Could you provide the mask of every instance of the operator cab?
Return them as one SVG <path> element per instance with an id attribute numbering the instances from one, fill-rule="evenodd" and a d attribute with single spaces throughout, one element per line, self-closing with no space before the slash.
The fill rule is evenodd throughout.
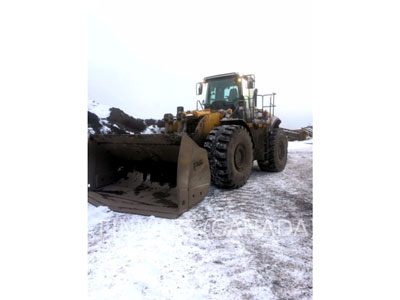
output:
<path id="1" fill-rule="evenodd" d="M 255 107 L 254 94 L 255 75 L 242 75 L 238 73 L 228 73 L 214 76 L 205 77 L 203 82 L 197 84 L 197 96 L 202 94 L 203 87 L 205 87 L 205 93 L 204 108 L 214 110 L 225 109 L 223 110 L 231 109 L 236 112 L 241 106 L 245 112 L 246 118 L 251 119 Z"/>

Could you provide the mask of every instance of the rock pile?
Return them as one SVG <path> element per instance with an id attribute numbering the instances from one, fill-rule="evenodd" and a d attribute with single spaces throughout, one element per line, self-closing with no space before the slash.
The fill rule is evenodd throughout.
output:
<path id="1" fill-rule="evenodd" d="M 135 118 L 125 113 L 125 112 L 118 108 L 113 107 L 109 108 L 106 106 L 93 101 L 89 102 L 88 119 L 88 134 L 143 134 L 160 133 L 160 128 L 164 126 L 164 125 L 162 120 L 148 119 L 144 120 L 139 118 Z"/>

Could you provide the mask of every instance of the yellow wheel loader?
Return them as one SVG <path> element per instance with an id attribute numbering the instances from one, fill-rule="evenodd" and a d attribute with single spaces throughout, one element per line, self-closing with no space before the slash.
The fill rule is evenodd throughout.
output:
<path id="1" fill-rule="evenodd" d="M 196 88 L 197 95 L 204 95 L 204 101 L 197 101 L 197 110 L 185 111 L 183 107 L 178 107 L 176 115 L 164 114 L 164 126 L 161 134 L 137 135 L 90 135 L 88 143 L 88 201 L 96 206 L 104 205 L 115 211 L 171 218 L 175 218 L 205 198 L 211 183 L 220 188 L 238 188 L 245 184 L 251 173 L 253 161 L 257 160 L 259 168 L 263 171 L 277 172 L 284 170 L 287 159 L 287 139 L 279 125 L 282 121 L 274 115 L 275 94 L 258 95 L 253 74 L 242 75 L 237 72 L 205 77 L 203 82 L 197 83 Z"/>

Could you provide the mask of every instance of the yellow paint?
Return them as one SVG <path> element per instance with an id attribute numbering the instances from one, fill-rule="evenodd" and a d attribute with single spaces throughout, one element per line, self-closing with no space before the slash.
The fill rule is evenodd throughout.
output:
<path id="1" fill-rule="evenodd" d="M 223 116 L 224 115 L 218 112 L 214 112 L 216 113 L 211 113 L 205 116 L 204 119 L 204 128 L 207 133 L 208 134 L 211 130 L 220 125 L 220 121 Z"/>
<path id="2" fill-rule="evenodd" d="M 173 131 L 177 132 L 179 128 L 179 122 L 177 121 L 176 120 L 173 124 Z"/>
<path id="3" fill-rule="evenodd" d="M 175 128 L 174 124 L 166 123 L 165 124 L 166 133 L 170 133 L 177 130 L 173 129 Z"/>
<path id="4" fill-rule="evenodd" d="M 196 110 L 190 112 L 197 118 L 200 118 L 211 113 L 210 109 L 205 109 L 207 110 Z"/>
<path id="5" fill-rule="evenodd" d="M 197 136 L 200 141 L 201 141 L 205 140 L 211 130 L 220 125 L 221 121 L 219 121 L 223 118 L 223 114 L 216 112 L 210 113 L 209 111 L 209 113 L 204 115 L 204 116 L 200 121 L 196 128 L 195 132 L 195 136 Z"/>
<path id="6" fill-rule="evenodd" d="M 264 126 L 262 123 L 258 124 L 251 123 L 247 123 L 248 127 L 251 128 L 253 127 L 258 128 L 264 128 L 262 127 L 266 128 L 268 126 L 264 124 Z"/>

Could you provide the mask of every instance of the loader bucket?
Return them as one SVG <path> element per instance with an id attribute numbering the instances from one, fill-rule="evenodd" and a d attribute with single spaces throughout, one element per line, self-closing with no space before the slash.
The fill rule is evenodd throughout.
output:
<path id="1" fill-rule="evenodd" d="M 182 135 L 173 134 L 169 135 L 160 134 L 144 135 L 93 135 L 89 137 L 88 146 L 88 178 L 89 184 L 88 201 L 95 206 L 107 206 L 113 211 L 171 218 L 176 218 L 196 204 L 204 199 L 207 194 L 210 183 L 210 173 L 206 150 L 198 146 L 185 132 Z"/>

